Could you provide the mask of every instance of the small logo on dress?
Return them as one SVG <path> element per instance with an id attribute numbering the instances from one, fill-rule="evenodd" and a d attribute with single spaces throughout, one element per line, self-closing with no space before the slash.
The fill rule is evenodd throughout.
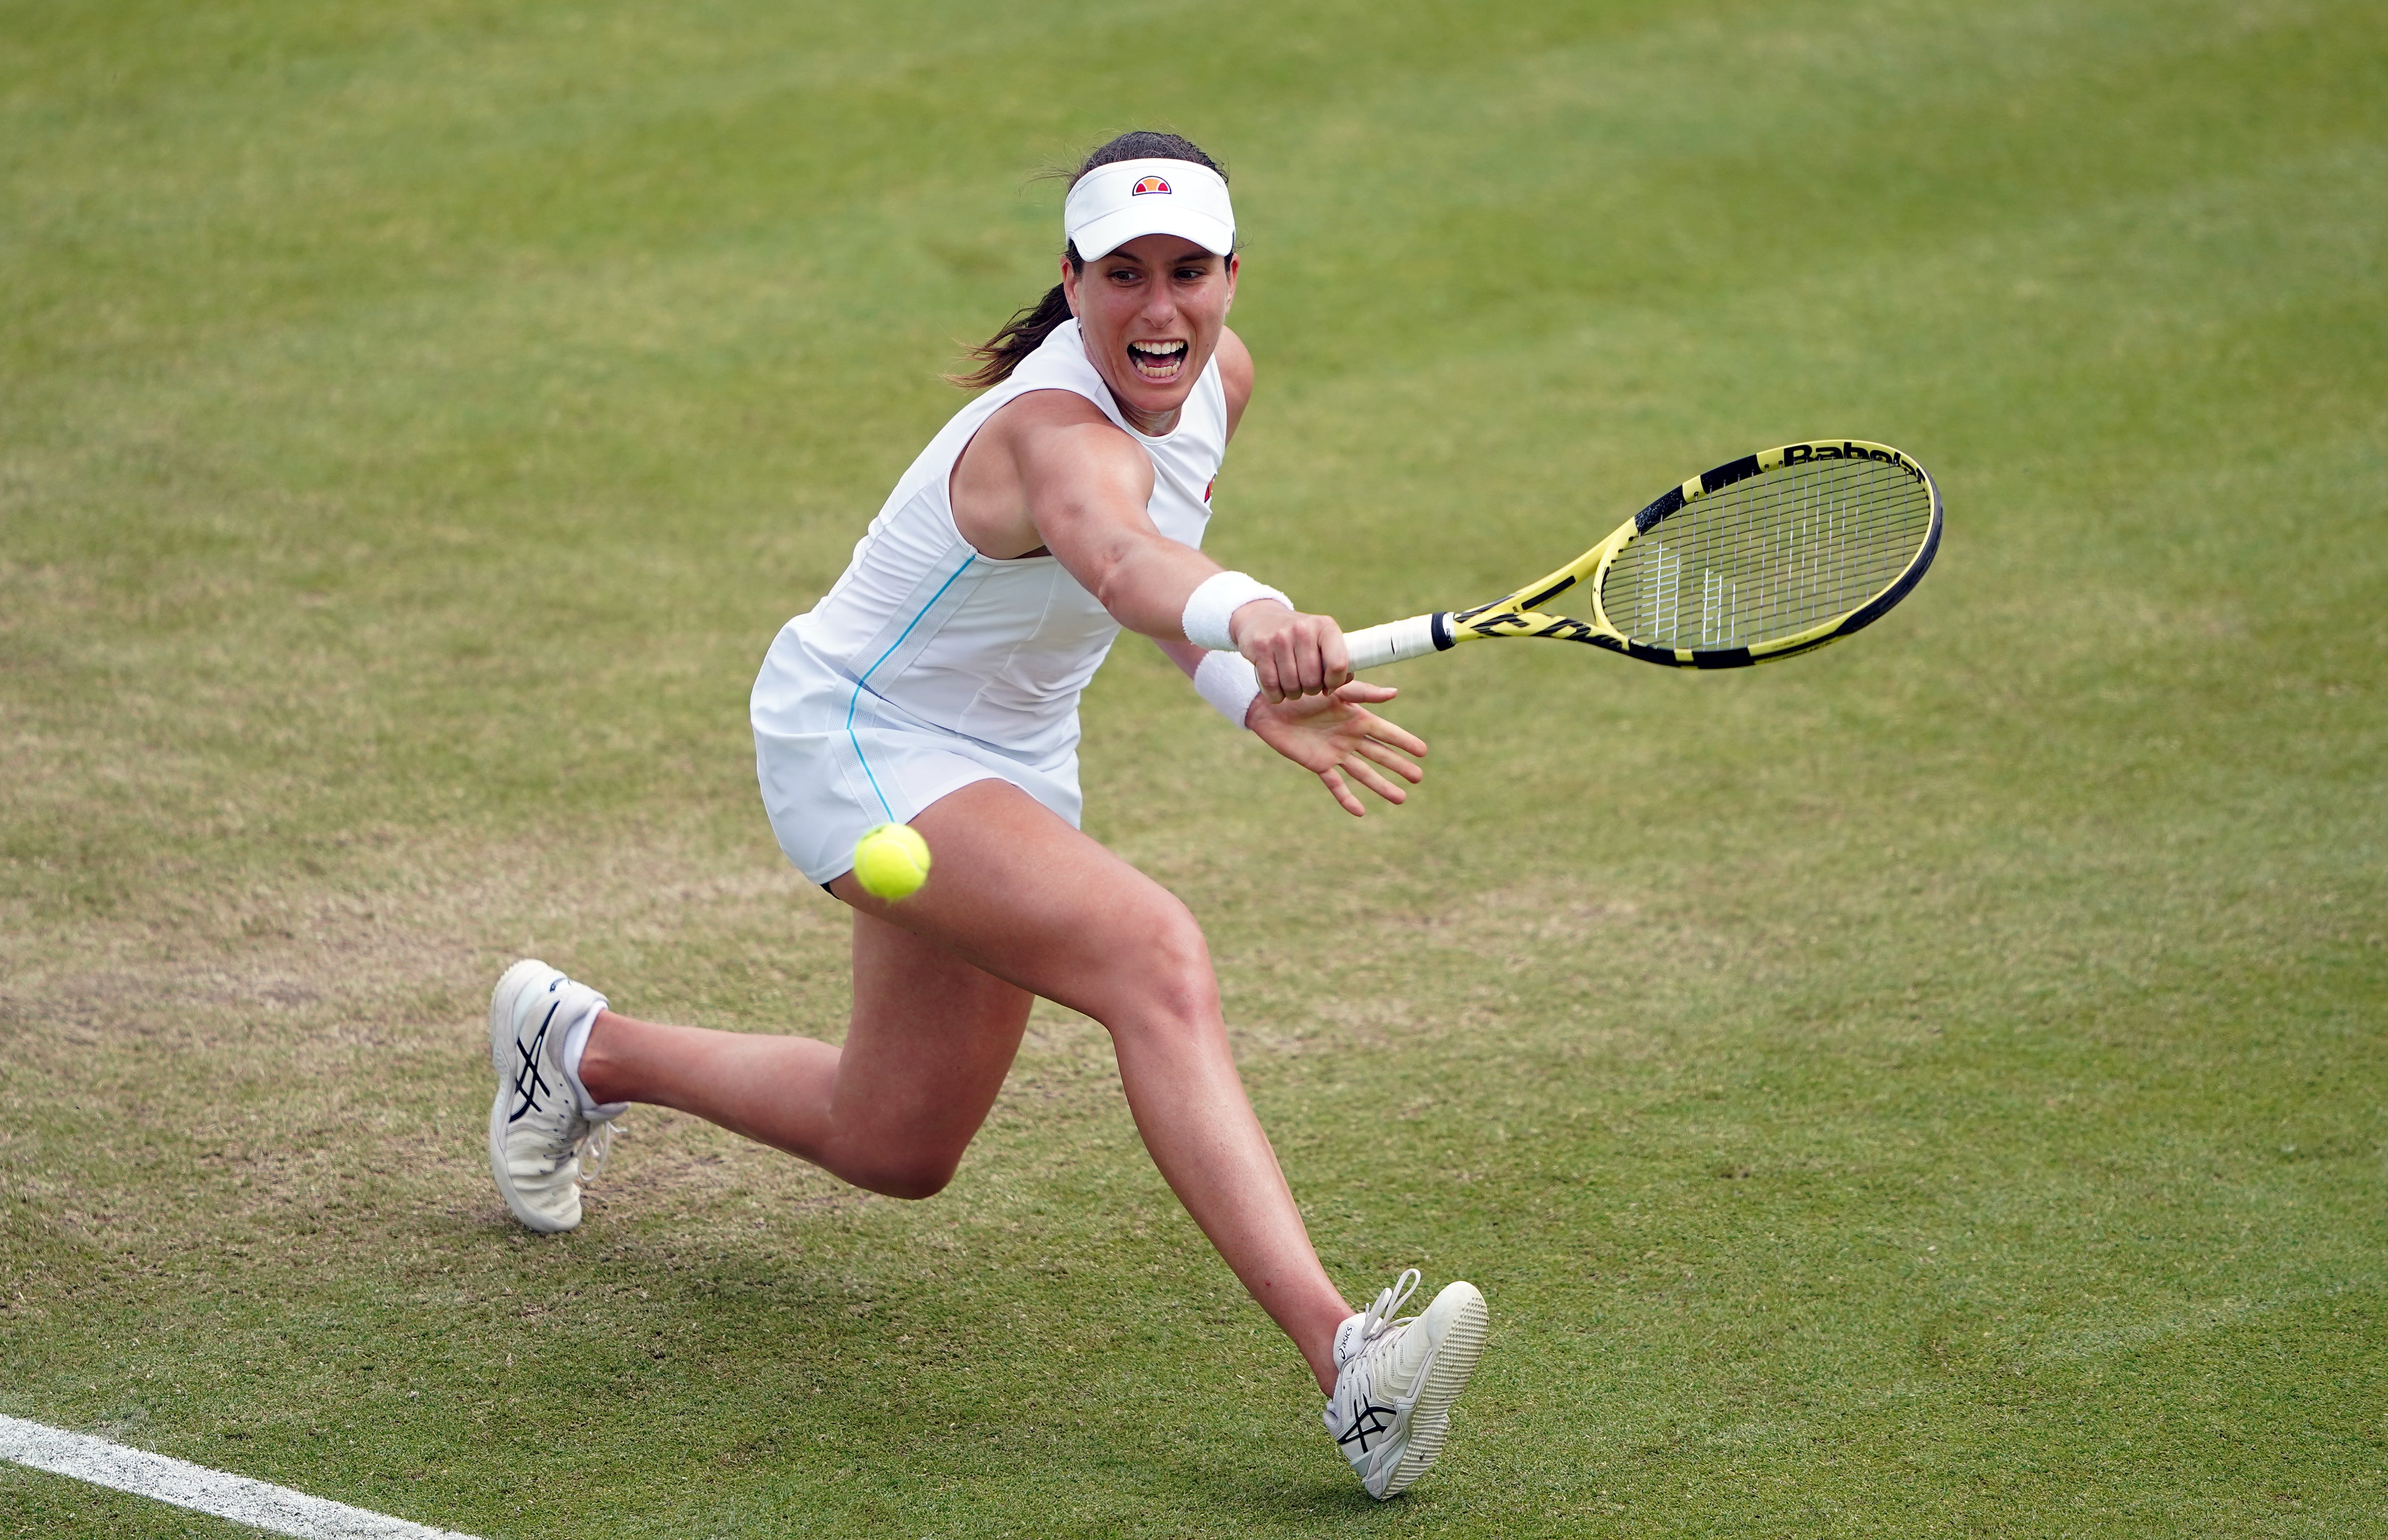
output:
<path id="1" fill-rule="evenodd" d="M 1206 504 L 1212 500 L 1212 494 L 1215 485 L 1215 477 L 1206 485 L 1202 499 Z"/>
<path id="2" fill-rule="evenodd" d="M 1137 181 L 1132 189 L 1132 197 L 1149 194 L 1172 194 L 1172 187 L 1162 176 L 1147 174 Z"/>

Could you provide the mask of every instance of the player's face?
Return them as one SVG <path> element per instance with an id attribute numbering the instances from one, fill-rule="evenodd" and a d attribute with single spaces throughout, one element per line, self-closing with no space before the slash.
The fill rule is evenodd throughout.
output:
<path id="1" fill-rule="evenodd" d="M 1127 243 L 1073 274 L 1065 257 L 1061 262 L 1064 289 L 1080 325 L 1087 352 L 1128 419 L 1141 431 L 1156 436 L 1174 427 L 1176 414 L 1214 352 L 1235 294 L 1238 264 L 1180 236 L 1155 234 Z"/>

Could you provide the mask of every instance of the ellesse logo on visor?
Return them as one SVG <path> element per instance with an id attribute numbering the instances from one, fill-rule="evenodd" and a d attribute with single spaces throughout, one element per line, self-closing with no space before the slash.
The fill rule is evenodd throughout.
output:
<path id="1" fill-rule="evenodd" d="M 1169 184 L 1159 175 L 1145 175 L 1136 183 L 1132 190 L 1132 197 L 1149 194 L 1171 194 L 1172 189 Z"/>

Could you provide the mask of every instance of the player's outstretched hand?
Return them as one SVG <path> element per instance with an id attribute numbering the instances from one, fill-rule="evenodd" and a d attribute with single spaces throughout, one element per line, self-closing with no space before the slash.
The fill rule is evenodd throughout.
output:
<path id="1" fill-rule="evenodd" d="M 1385 770 L 1415 785 L 1423 780 L 1424 770 L 1411 757 L 1425 757 L 1429 747 L 1421 738 L 1366 708 L 1394 699 L 1397 689 L 1353 679 L 1329 694 L 1299 696 L 1275 703 L 1256 698 L 1247 713 L 1247 725 L 1277 752 L 1316 774 L 1340 805 L 1355 817 L 1365 816 L 1365 808 L 1350 783 L 1354 782 L 1396 806 L 1406 800 L 1407 789 L 1388 777 Z"/>

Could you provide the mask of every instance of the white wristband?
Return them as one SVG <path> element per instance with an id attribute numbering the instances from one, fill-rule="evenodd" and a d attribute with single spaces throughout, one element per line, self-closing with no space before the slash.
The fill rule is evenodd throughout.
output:
<path id="1" fill-rule="evenodd" d="M 1215 650 L 1207 652 L 1192 677 L 1196 687 L 1204 699 L 1238 729 L 1247 727 L 1247 712 L 1261 692 L 1253 666 L 1238 653 Z"/>
<path id="2" fill-rule="evenodd" d="M 1293 607 L 1286 594 L 1243 573 L 1231 571 L 1218 573 L 1201 582 L 1189 596 L 1183 613 L 1182 627 L 1188 640 L 1213 651 L 1232 652 L 1238 649 L 1229 630 L 1230 617 L 1243 605 L 1260 600 L 1271 600 Z"/>

